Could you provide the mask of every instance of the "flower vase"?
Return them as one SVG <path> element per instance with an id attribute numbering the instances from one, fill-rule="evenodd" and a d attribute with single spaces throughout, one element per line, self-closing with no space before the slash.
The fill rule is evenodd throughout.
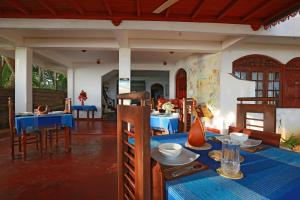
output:
<path id="1" fill-rule="evenodd" d="M 84 100 L 82 98 L 81 103 L 81 105 L 84 106 Z"/>
<path id="2" fill-rule="evenodd" d="M 205 143 L 204 128 L 202 123 L 200 119 L 198 118 L 196 118 L 194 122 L 191 126 L 189 133 L 188 139 L 188 143 L 192 146 L 196 147 L 200 147 L 204 145 Z"/>

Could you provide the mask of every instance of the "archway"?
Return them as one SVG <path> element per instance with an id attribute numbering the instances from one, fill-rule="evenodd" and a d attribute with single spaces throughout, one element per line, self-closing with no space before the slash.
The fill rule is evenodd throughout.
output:
<path id="1" fill-rule="evenodd" d="M 156 83 L 152 85 L 151 88 L 151 97 L 154 99 L 155 103 L 159 98 L 164 97 L 164 87 L 160 84 L 158 83 Z"/>
<path id="2" fill-rule="evenodd" d="M 176 98 L 183 99 L 181 98 L 186 98 L 187 96 L 187 74 L 185 70 L 181 68 L 181 69 L 178 70 L 176 76 Z"/>

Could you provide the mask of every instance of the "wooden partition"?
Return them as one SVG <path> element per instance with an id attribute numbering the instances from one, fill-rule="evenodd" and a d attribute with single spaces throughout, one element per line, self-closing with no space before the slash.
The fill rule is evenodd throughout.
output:
<path id="1" fill-rule="evenodd" d="M 122 102 L 117 107 L 117 122 L 118 144 L 118 199 L 121 200 L 125 199 L 146 200 L 151 200 L 151 171 L 150 135 L 150 106 L 146 105 L 149 99 L 150 94 L 146 92 L 141 93 L 131 93 L 118 95 L 118 99 Z M 124 100 L 140 100 L 140 106 L 126 105 L 123 104 Z"/>

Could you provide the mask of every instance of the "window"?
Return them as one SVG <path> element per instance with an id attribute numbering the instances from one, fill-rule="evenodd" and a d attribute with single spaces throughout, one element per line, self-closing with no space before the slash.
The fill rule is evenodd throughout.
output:
<path id="1" fill-rule="evenodd" d="M 233 62 L 233 75 L 237 78 L 242 80 L 246 80 L 255 81 L 256 83 L 255 93 L 256 97 L 269 97 L 276 98 L 277 102 L 280 102 L 280 94 L 281 90 L 280 86 L 281 84 L 280 79 L 281 81 L 281 76 L 280 72 L 282 64 L 278 61 L 270 57 L 262 55 L 250 55 L 241 58 Z"/>

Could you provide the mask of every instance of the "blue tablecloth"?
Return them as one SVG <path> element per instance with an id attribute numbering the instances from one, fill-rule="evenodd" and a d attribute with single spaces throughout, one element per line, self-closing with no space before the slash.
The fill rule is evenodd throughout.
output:
<path id="1" fill-rule="evenodd" d="M 73 105 L 72 108 L 72 110 L 76 110 L 87 111 L 97 111 L 97 107 L 94 105 L 82 105 L 84 106 L 80 105 Z"/>
<path id="2" fill-rule="evenodd" d="M 72 128 L 74 125 L 74 120 L 72 115 L 70 114 L 48 114 L 46 115 L 36 115 L 30 116 L 16 117 L 15 120 L 15 125 L 17 133 L 17 135 L 21 135 L 23 130 L 29 131 L 38 130 L 39 128 L 43 128 L 52 127 L 56 125 L 64 127 L 68 127 Z"/>
<path id="3" fill-rule="evenodd" d="M 218 175 L 215 170 L 220 167 L 220 163 L 213 160 L 208 157 L 208 152 L 212 150 L 202 151 L 193 151 L 200 154 L 199 161 L 208 165 L 210 169 L 188 176 L 166 182 L 166 199 L 171 200 L 196 200 L 205 199 L 214 200 L 227 199 L 231 200 L 240 199 L 295 199 L 299 199 L 300 195 L 300 154 L 277 148 L 270 148 L 259 152 L 251 153 L 241 151 L 241 155 L 245 156 L 245 160 L 241 165 L 241 170 L 244 174 L 244 178 L 239 180 L 232 180 L 224 178 Z M 183 133 L 160 136 L 153 136 L 151 142 L 151 146 L 154 147 L 163 142 L 174 142 L 184 145 L 187 139 L 187 134 Z M 221 145 L 215 142 L 211 142 L 213 149 L 221 149 Z M 214 134 L 208 133 L 208 137 Z"/>
<path id="4" fill-rule="evenodd" d="M 170 133 L 174 133 L 178 132 L 179 118 L 178 116 L 157 116 L 151 115 L 150 118 L 150 125 L 152 129 L 161 130 L 166 130 Z"/>

